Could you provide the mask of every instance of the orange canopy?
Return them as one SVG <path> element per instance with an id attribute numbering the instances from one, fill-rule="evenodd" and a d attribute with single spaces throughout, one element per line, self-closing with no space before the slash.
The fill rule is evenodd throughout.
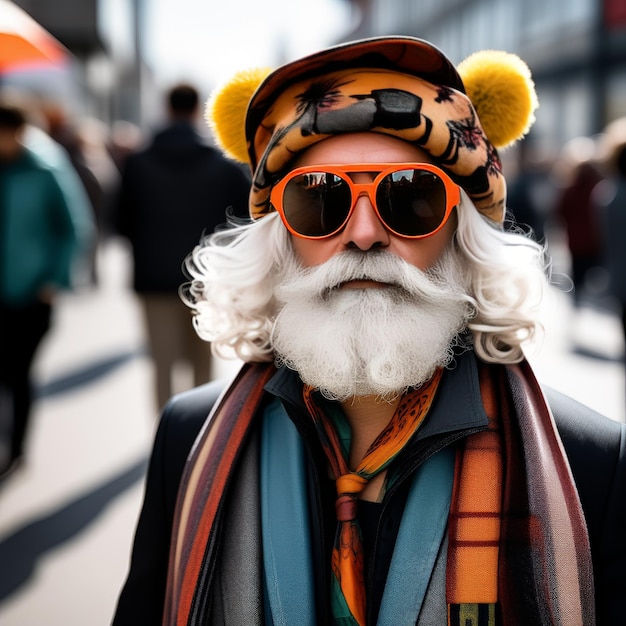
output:
<path id="1" fill-rule="evenodd" d="M 69 51 L 45 29 L 19 7 L 9 0 L 0 0 L 0 73 L 37 67 L 61 64 L 70 57 Z"/>

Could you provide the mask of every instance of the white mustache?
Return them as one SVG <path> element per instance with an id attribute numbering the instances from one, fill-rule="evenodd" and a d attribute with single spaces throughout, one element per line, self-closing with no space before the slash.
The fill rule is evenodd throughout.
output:
<path id="1" fill-rule="evenodd" d="M 406 296 L 419 297 L 426 301 L 444 301 L 450 297 L 450 285 L 441 284 L 436 267 L 423 271 L 395 255 L 385 252 L 370 252 L 346 251 L 317 266 L 299 269 L 292 278 L 277 287 L 275 293 L 278 300 L 284 302 L 294 297 L 311 298 L 327 297 L 332 291 L 337 289 L 346 282 L 367 280 L 389 285 L 405 292 Z"/>

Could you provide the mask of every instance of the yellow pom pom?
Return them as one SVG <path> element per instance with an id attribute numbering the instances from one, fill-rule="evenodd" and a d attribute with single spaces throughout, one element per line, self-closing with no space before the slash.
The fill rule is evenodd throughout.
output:
<path id="1" fill-rule="evenodd" d="M 505 148 L 523 137 L 530 129 L 535 120 L 534 112 L 538 106 L 538 101 L 530 70 L 524 61 L 516 55 L 502 51 L 492 50 L 484 50 L 473 54 L 460 63 L 457 69 L 462 78 L 468 95 L 475 107 L 483 129 L 490 142 L 497 148 Z"/>
<path id="2" fill-rule="evenodd" d="M 216 142 L 226 156 L 246 164 L 249 161 L 245 133 L 245 120 L 248 104 L 256 89 L 271 70 L 267 68 L 255 68 L 238 72 L 222 86 L 214 91 L 207 102 L 205 113 L 205 118 L 214 136 Z"/>

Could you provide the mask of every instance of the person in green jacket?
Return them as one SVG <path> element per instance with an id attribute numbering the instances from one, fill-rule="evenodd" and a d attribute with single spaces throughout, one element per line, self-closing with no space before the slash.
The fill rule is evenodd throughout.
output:
<path id="1" fill-rule="evenodd" d="M 21 463 L 32 401 L 31 368 L 38 347 L 51 326 L 51 316 L 57 290 L 72 288 L 74 281 L 76 264 L 85 253 L 92 239 L 94 227 L 87 197 L 78 177 L 61 148 L 41 131 L 30 126 L 27 110 L 19 99 L 7 95 L 0 97 L 0 420 L 3 432 L 10 432 L 9 441 L 0 443 L 0 477 L 8 475 Z"/>

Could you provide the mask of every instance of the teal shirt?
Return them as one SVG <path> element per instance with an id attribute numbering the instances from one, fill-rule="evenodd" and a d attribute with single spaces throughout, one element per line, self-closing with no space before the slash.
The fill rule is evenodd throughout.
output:
<path id="1" fill-rule="evenodd" d="M 48 139 L 36 138 L 16 161 L 0 164 L 0 303 L 11 306 L 19 306 L 34 302 L 44 287 L 67 289 L 72 287 L 75 265 L 86 252 L 92 241 L 94 232 L 93 214 L 84 188 L 69 159 L 61 152 L 62 148 Z"/>

